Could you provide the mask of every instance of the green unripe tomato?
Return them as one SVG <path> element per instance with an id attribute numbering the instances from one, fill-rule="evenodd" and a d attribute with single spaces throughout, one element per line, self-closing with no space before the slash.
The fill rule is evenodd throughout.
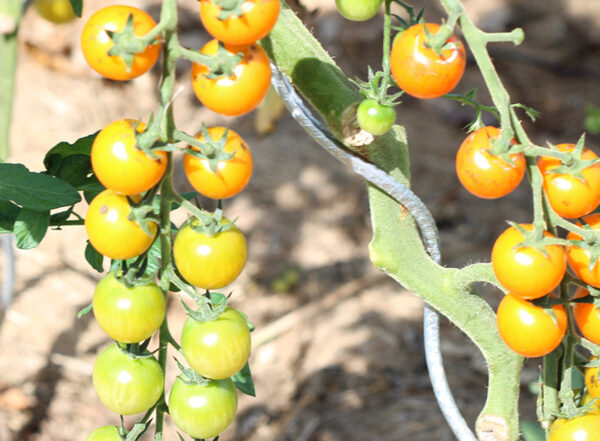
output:
<path id="1" fill-rule="evenodd" d="M 45 19 L 53 23 L 60 24 L 69 22 L 75 19 L 76 16 L 69 0 L 34 0 L 34 6 L 38 13 Z"/>
<path id="2" fill-rule="evenodd" d="M 336 0 L 336 5 L 338 10 L 342 16 L 349 20 L 356 21 L 365 21 L 370 19 L 376 15 L 382 4 L 383 0 Z"/>
<path id="3" fill-rule="evenodd" d="M 380 104 L 374 99 L 365 99 L 359 104 L 357 111 L 357 118 L 360 128 L 376 136 L 382 135 L 390 129 L 394 123 L 396 118 L 396 114 L 394 108 Z"/>
<path id="4" fill-rule="evenodd" d="M 186 321 L 182 330 L 181 343 L 182 353 L 192 369 L 204 377 L 214 379 L 224 379 L 230 377 L 242 369 L 249 358 L 251 345 L 250 332 L 245 320 L 239 312 L 231 308 L 227 308 L 216 320 L 201 322 L 197 321 L 190 317 Z"/>
<path id="5" fill-rule="evenodd" d="M 88 436 L 85 441 L 123 441 L 119 434 L 118 428 L 115 426 L 103 426 L 96 429 L 92 432 Z"/>

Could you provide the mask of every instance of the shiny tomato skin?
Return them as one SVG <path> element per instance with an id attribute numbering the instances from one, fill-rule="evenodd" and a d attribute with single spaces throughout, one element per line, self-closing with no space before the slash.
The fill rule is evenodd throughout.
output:
<path id="1" fill-rule="evenodd" d="M 584 216 L 595 210 L 600 204 L 600 163 L 591 166 L 581 171 L 583 181 L 577 177 L 564 173 L 556 173 L 552 171 L 561 165 L 560 159 L 542 156 L 538 161 L 538 166 L 543 176 L 543 188 L 550 204 L 554 210 L 559 216 L 572 219 Z M 591 150 L 584 148 L 582 154 L 584 160 L 596 159 L 597 155 Z M 569 152 L 575 149 L 575 144 L 558 144 L 557 148 L 562 151 Z"/>
<path id="2" fill-rule="evenodd" d="M 180 273 L 188 283 L 203 289 L 210 290 L 221 288 L 228 285 L 234 281 L 244 268 L 247 258 L 247 244 L 243 234 L 236 225 L 226 231 L 220 232 L 213 236 L 194 231 L 190 225 L 186 223 L 178 232 L 173 243 L 173 252 L 175 264 Z"/>
<path id="3" fill-rule="evenodd" d="M 408 94 L 417 98 L 430 99 L 442 96 L 453 90 L 463 76 L 466 64 L 466 52 L 463 44 L 459 38 L 453 35 L 446 42 L 450 47 L 442 51 L 441 57 L 432 49 L 426 46 L 426 40 L 425 25 L 430 34 L 435 34 L 439 29 L 440 25 L 432 23 L 423 24 L 419 23 L 405 30 L 394 39 L 390 57 L 391 73 L 398 86 Z"/>
<path id="4" fill-rule="evenodd" d="M 145 123 L 130 119 L 121 119 L 111 123 L 99 132 L 94 141 L 91 152 L 91 159 L 92 167 L 96 176 L 105 187 L 121 194 L 130 195 L 142 193 L 154 187 L 162 179 L 167 167 L 167 154 L 163 151 L 154 152 L 160 159 L 153 159 L 137 148 L 136 133 L 141 133 L 145 128 Z"/>
<path id="5" fill-rule="evenodd" d="M 151 69 L 160 56 L 161 46 L 159 42 L 149 46 L 142 52 L 134 54 L 133 64 L 129 68 L 120 56 L 108 56 L 108 51 L 112 48 L 113 43 L 106 31 L 120 32 L 124 29 L 129 16 L 133 14 L 134 24 L 134 35 L 139 36 L 144 36 L 156 26 L 156 22 L 144 11 L 135 7 L 118 5 L 104 7 L 89 18 L 82 32 L 81 44 L 84 57 L 91 68 L 101 75 L 112 80 L 125 81 L 138 77 Z"/>
<path id="6" fill-rule="evenodd" d="M 157 360 L 152 356 L 145 358 L 131 359 L 114 344 L 105 349 L 98 357 L 94 365 L 92 378 L 94 388 L 103 404 L 114 412 L 123 415 L 132 415 L 144 412 L 153 406 L 162 394 L 164 386 L 164 374 Z"/>
<path id="7" fill-rule="evenodd" d="M 552 423 L 548 436 L 548 441 L 596 441 L 600 432 L 600 414 L 594 412 L 590 412 L 581 416 L 570 419 L 559 418 Z"/>
<path id="8" fill-rule="evenodd" d="M 249 329 L 244 318 L 239 312 L 231 308 L 227 308 L 216 320 L 199 322 L 190 317 L 185 321 L 182 332 L 181 341 L 182 353 L 191 368 L 204 377 L 212 379 L 223 379 L 231 377 L 243 368 L 250 355 L 251 341 Z"/>
<path id="9" fill-rule="evenodd" d="M 457 153 L 456 160 L 456 172 L 461 183 L 470 193 L 481 198 L 492 199 L 503 197 L 513 191 L 522 180 L 526 169 L 526 161 L 523 153 L 515 153 L 510 155 L 513 165 L 503 159 L 490 153 L 491 141 L 500 137 L 500 129 L 491 126 L 487 126 L 474 131 L 462 143 Z"/>
<path id="10" fill-rule="evenodd" d="M 600 310 L 595 307 L 593 303 L 575 303 L 573 309 L 574 317 L 581 334 L 590 341 L 596 344 L 600 344 Z"/>
<path id="11" fill-rule="evenodd" d="M 115 426 L 103 426 L 96 429 L 88 435 L 85 441 L 123 441 L 119 434 L 119 429 Z"/>
<path id="12" fill-rule="evenodd" d="M 93 299 L 93 311 L 96 319 L 102 329 L 114 340 L 124 343 L 136 343 L 148 339 L 159 328 L 165 316 L 166 308 L 166 298 L 156 283 L 152 282 L 142 285 L 128 287 L 117 279 L 114 272 L 110 272 L 100 280 L 96 288 Z"/>
<path id="13" fill-rule="evenodd" d="M 508 347 L 517 353 L 525 357 L 541 357 L 553 351 L 560 343 L 566 331 L 567 321 L 567 313 L 562 305 L 552 306 L 556 320 L 543 309 L 526 300 L 508 294 L 502 299 L 497 312 L 497 326 L 501 337 Z"/>
<path id="14" fill-rule="evenodd" d="M 570 267 L 578 278 L 586 283 L 595 287 L 600 288 L 600 263 L 596 261 L 592 270 L 590 270 L 590 263 L 591 255 L 590 251 L 573 245 L 574 246 L 568 246 L 566 251 L 568 263 Z M 583 221 L 593 229 L 600 229 L 600 213 L 594 213 L 583 218 Z M 582 240 L 582 237 L 573 232 L 569 232 L 566 238 L 569 240 Z M 577 222 L 577 226 L 581 226 L 581 222 Z"/>
<path id="15" fill-rule="evenodd" d="M 493 246 L 491 259 L 494 272 L 501 285 L 514 296 L 524 299 L 535 299 L 550 293 L 561 282 L 566 270 L 566 255 L 563 247 L 559 245 L 549 245 L 544 248 L 548 256 L 544 256 L 541 252 L 529 247 L 514 248 L 523 241 L 523 234 L 514 227 L 510 227 L 499 236 Z M 532 224 L 520 224 L 524 229 L 530 232 L 533 228 Z M 554 237 L 549 233 L 544 231 L 544 237 Z"/>
<path id="16" fill-rule="evenodd" d="M 248 184 L 252 175 L 253 165 L 252 155 L 249 148 L 242 138 L 234 131 L 229 128 L 225 148 L 226 152 L 233 153 L 234 157 L 228 160 L 222 160 L 217 163 L 217 172 L 213 172 L 207 159 L 201 159 L 188 154 L 184 154 L 183 163 L 186 176 L 191 185 L 202 195 L 215 199 L 224 199 L 232 197 L 242 191 Z M 226 131 L 225 127 L 212 127 L 207 129 L 210 137 L 215 141 L 221 139 Z M 203 142 L 204 138 L 201 132 L 196 135 L 197 139 Z"/>
<path id="17" fill-rule="evenodd" d="M 127 197 L 116 193 L 111 190 L 105 190 L 96 196 L 89 205 L 85 220 L 85 227 L 91 245 L 100 253 L 112 259 L 129 259 L 138 256 L 146 251 L 153 242 L 158 230 L 157 224 L 153 222 L 149 223 L 149 228 L 153 236 L 148 236 L 137 223 L 128 219 L 131 209 Z"/>
<path id="18" fill-rule="evenodd" d="M 376 136 L 379 136 L 384 134 L 392 128 L 396 118 L 396 113 L 393 107 L 380 104 L 375 99 L 364 99 L 359 105 L 357 109 L 357 121 L 361 129 L 366 131 Z"/>
<path id="19" fill-rule="evenodd" d="M 197 97 L 207 108 L 222 115 L 235 116 L 247 113 L 255 109 L 260 103 L 270 88 L 271 73 L 269 59 L 263 48 L 254 43 L 246 46 L 234 46 L 225 44 L 225 49 L 233 54 L 243 53 L 243 59 L 233 69 L 233 75 L 229 77 L 223 77 L 211 79 L 206 76 L 209 71 L 206 66 L 194 63 L 191 70 L 192 86 Z M 201 49 L 202 54 L 215 55 L 218 48 L 218 40 L 212 40 Z"/>
<path id="20" fill-rule="evenodd" d="M 70 22 L 77 18 L 69 0 L 34 0 L 33 4 L 37 12 L 45 19 L 56 24 L 61 24 Z"/>
<path id="21" fill-rule="evenodd" d="M 365 21 L 371 19 L 377 14 L 381 7 L 383 0 L 336 0 L 336 6 L 340 14 L 346 19 L 354 21 Z"/>
<path id="22" fill-rule="evenodd" d="M 237 409 L 237 394 L 234 384 L 230 379 L 220 380 L 212 380 L 206 385 L 192 385 L 186 384 L 178 377 L 174 383 L 169 395 L 169 414 L 179 429 L 195 439 L 206 439 L 215 437 L 224 432 L 234 419 Z"/>
<path id="23" fill-rule="evenodd" d="M 216 39 L 225 43 L 235 45 L 244 45 L 253 43 L 267 36 L 275 24 L 279 16 L 280 6 L 279 0 L 246 0 L 241 4 L 242 16 L 231 16 L 224 20 L 220 20 L 219 17 L 222 8 L 214 3 L 212 0 L 200 0 L 200 16 L 206 31 Z"/>

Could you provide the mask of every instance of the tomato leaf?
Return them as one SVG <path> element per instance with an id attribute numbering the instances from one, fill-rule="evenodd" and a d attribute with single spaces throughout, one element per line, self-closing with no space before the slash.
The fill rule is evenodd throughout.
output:
<path id="1" fill-rule="evenodd" d="M 521 433 L 524 441 L 545 441 L 545 433 L 543 429 L 537 424 L 531 421 L 526 420 L 522 420 L 520 424 Z"/>
<path id="2" fill-rule="evenodd" d="M 82 13 L 83 0 L 70 0 L 71 5 L 75 14 L 79 17 L 81 17 Z"/>
<path id="3" fill-rule="evenodd" d="M 13 231 L 15 221 L 17 218 L 21 210 L 21 208 L 9 201 L 0 200 L 0 234 L 9 233 Z"/>
<path id="4" fill-rule="evenodd" d="M 49 211 L 41 211 L 29 209 L 22 209 L 15 221 L 13 231 L 15 235 L 17 248 L 24 249 L 32 249 L 38 245 L 45 235 L 50 223 L 50 215 Z"/>
<path id="5" fill-rule="evenodd" d="M 246 365 L 237 373 L 233 376 L 231 378 L 237 388 L 242 392 L 248 395 L 255 397 L 256 395 L 255 389 L 250 368 L 247 362 Z"/>
<path id="6" fill-rule="evenodd" d="M 51 214 L 50 220 L 50 224 L 57 229 L 61 229 L 60 228 L 68 219 L 73 211 L 73 206 L 72 206 L 67 209 L 63 211 L 61 211 L 57 213 Z"/>
<path id="7" fill-rule="evenodd" d="M 97 251 L 95 249 L 88 241 L 86 246 L 85 253 L 85 258 L 92 268 L 101 273 L 103 272 L 103 260 L 104 256 Z"/>
<path id="8" fill-rule="evenodd" d="M 81 198 L 76 189 L 68 183 L 63 180 L 41 173 L 31 172 L 22 164 L 4 163 L 0 163 L 0 200 L 11 201 L 24 208 L 42 211 L 72 205 L 80 201 Z"/>

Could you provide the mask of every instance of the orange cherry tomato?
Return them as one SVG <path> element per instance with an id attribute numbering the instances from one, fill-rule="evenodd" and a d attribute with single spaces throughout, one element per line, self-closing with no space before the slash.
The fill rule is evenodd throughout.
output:
<path id="1" fill-rule="evenodd" d="M 427 37 L 424 24 L 419 23 L 410 27 L 396 37 L 393 44 L 390 57 L 391 73 L 398 86 L 411 96 L 423 99 L 428 99 L 440 97 L 452 91 L 459 82 L 464 72 L 466 64 L 466 53 L 462 41 L 453 34 L 446 42 L 446 47 L 442 52 L 442 56 L 438 55 L 435 50 L 427 47 Z M 427 31 L 431 34 L 436 34 L 440 28 L 438 24 L 426 23 Z"/>
<path id="2" fill-rule="evenodd" d="M 566 331 L 567 321 L 567 313 L 562 305 L 553 305 L 554 317 L 543 309 L 526 300 L 508 294 L 502 299 L 497 312 L 497 323 L 499 334 L 508 347 L 517 353 L 525 357 L 541 357 L 553 351 L 560 343 Z"/>
<path id="3" fill-rule="evenodd" d="M 112 259 L 128 259 L 139 256 L 151 246 L 157 233 L 158 227 L 156 223 L 149 223 L 149 229 L 153 236 L 148 236 L 137 223 L 128 219 L 131 209 L 127 197 L 116 193 L 111 190 L 105 190 L 96 196 L 89 205 L 85 220 L 85 227 L 91 245 L 100 253 Z M 139 200 L 139 196 L 132 198 Z"/>
<path id="4" fill-rule="evenodd" d="M 554 421 L 551 426 L 548 437 L 548 441 L 596 441 L 600 432 L 600 414 L 595 412 L 591 412 L 571 419 L 566 419 L 560 418 Z"/>
<path id="5" fill-rule="evenodd" d="M 224 151 L 235 154 L 232 159 L 217 161 L 216 172 L 212 170 L 208 160 L 195 157 L 185 153 L 183 161 L 185 173 L 191 185 L 201 194 L 214 199 L 224 199 L 234 196 L 244 189 L 250 180 L 253 167 L 252 155 L 248 147 L 241 137 L 234 131 L 229 128 Z M 207 129 L 211 139 L 217 141 L 224 136 L 226 127 L 212 127 Z M 201 131 L 196 137 L 201 142 L 205 142 Z"/>
<path id="6" fill-rule="evenodd" d="M 559 216 L 567 218 L 577 218 L 589 214 L 600 205 L 600 164 L 596 164 L 586 168 L 581 173 L 583 179 L 564 173 L 556 173 L 552 171 L 561 165 L 559 158 L 546 157 L 542 156 L 538 162 L 538 166 L 543 176 L 543 185 L 545 193 L 553 209 Z M 597 155 L 591 150 L 584 148 L 582 154 L 582 159 L 587 160 L 597 159 Z M 575 149 L 575 144 L 558 144 L 557 148 L 562 151 L 569 152 Z"/>
<path id="7" fill-rule="evenodd" d="M 583 336 L 590 341 L 596 344 L 600 344 L 600 310 L 595 307 L 593 303 L 575 303 L 573 309 L 575 320 L 580 331 Z M 594 396 L 600 396 L 600 391 L 599 394 Z M 598 370 L 596 367 L 596 374 Z"/>
<path id="8" fill-rule="evenodd" d="M 225 43 L 235 45 L 244 45 L 252 43 L 267 36 L 270 31 L 276 23 L 280 9 L 280 5 L 279 0 L 246 0 L 241 5 L 242 16 L 238 16 L 232 15 L 223 20 L 219 19 L 222 10 L 221 6 L 216 5 L 213 0 L 200 0 L 200 16 L 206 31 L 216 39 Z"/>
<path id="9" fill-rule="evenodd" d="M 510 227 L 499 236 L 493 246 L 491 259 L 494 272 L 500 284 L 514 296 L 526 299 L 533 299 L 541 297 L 551 292 L 561 282 L 566 270 L 566 258 L 564 248 L 559 245 L 545 245 L 546 256 L 536 249 L 529 247 L 515 247 L 524 240 L 523 234 L 513 227 Z M 520 224 L 526 230 L 531 232 L 533 228 L 531 224 Z M 544 237 L 555 237 L 551 234 L 544 231 Z"/>
<path id="10" fill-rule="evenodd" d="M 229 116 L 235 116 L 250 112 L 257 107 L 270 88 L 271 73 L 268 56 L 262 47 L 255 44 L 244 46 L 234 46 L 225 44 L 225 49 L 232 54 L 243 53 L 243 59 L 233 69 L 233 75 L 229 77 L 211 78 L 206 77 L 210 70 L 204 65 L 194 63 L 191 70 L 192 86 L 197 98 L 207 107 L 217 113 Z M 213 55 L 217 53 L 219 41 L 213 39 L 203 47 L 201 52 L 208 55 Z"/>
<path id="11" fill-rule="evenodd" d="M 130 119 L 121 119 L 111 123 L 98 133 L 94 141 L 91 152 L 91 161 L 93 170 L 100 182 L 107 188 L 124 195 L 132 195 L 142 193 L 155 186 L 161 179 L 167 169 L 167 154 L 163 151 L 155 151 L 160 159 L 153 159 L 137 148 L 136 137 L 136 132 L 141 133 L 145 128 L 145 123 Z"/>
<path id="12" fill-rule="evenodd" d="M 81 41 L 83 54 L 90 67 L 103 76 L 113 80 L 126 81 L 137 77 L 145 73 L 155 64 L 159 57 L 161 49 L 160 42 L 147 46 L 143 52 L 134 54 L 133 61 L 129 69 L 121 56 L 109 56 L 108 52 L 114 44 L 106 31 L 119 32 L 123 30 L 130 15 L 133 15 L 134 25 L 134 35 L 139 36 L 144 36 L 156 26 L 156 22 L 145 12 L 135 7 L 118 5 L 112 5 L 104 8 L 96 12 L 87 22 L 82 32 Z"/>
<path id="13" fill-rule="evenodd" d="M 466 189 L 476 196 L 489 199 L 499 198 L 512 192 L 520 183 L 525 173 L 526 161 L 523 153 L 515 153 L 510 155 L 513 165 L 501 158 L 490 153 L 491 140 L 496 139 L 500 136 L 500 129 L 491 126 L 487 126 L 474 131 L 462 143 L 457 153 L 456 162 L 456 170 L 459 180 Z"/>
<path id="14" fill-rule="evenodd" d="M 590 401 L 594 398 L 600 397 L 600 368 L 596 367 L 586 367 L 585 370 L 585 383 L 587 391 L 586 395 L 582 399 L 582 404 L 585 404 Z M 596 357 L 592 357 L 592 361 L 598 358 Z M 598 408 L 597 407 L 598 401 L 594 407 Z M 584 401 L 588 398 L 586 403 Z"/>
<path id="15" fill-rule="evenodd" d="M 590 251 L 576 246 L 568 246 L 566 250 L 568 263 L 570 267 L 578 278 L 590 285 L 600 288 L 600 264 L 597 259 L 592 269 L 590 269 L 590 263 L 591 255 Z M 600 212 L 583 217 L 583 221 L 593 229 L 600 229 Z M 569 240 L 582 240 L 581 236 L 573 232 L 569 232 L 566 238 Z M 581 222 L 577 222 L 577 226 L 581 226 Z"/>

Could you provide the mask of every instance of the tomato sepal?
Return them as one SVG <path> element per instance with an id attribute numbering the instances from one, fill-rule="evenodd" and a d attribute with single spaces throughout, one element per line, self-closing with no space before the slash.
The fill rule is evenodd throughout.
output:
<path id="1" fill-rule="evenodd" d="M 246 363 L 244 367 L 238 372 L 231 377 L 231 379 L 238 390 L 249 396 L 256 397 L 256 393 L 251 371 L 250 368 L 249 363 Z M 239 311 L 243 316 L 246 316 Z"/>

